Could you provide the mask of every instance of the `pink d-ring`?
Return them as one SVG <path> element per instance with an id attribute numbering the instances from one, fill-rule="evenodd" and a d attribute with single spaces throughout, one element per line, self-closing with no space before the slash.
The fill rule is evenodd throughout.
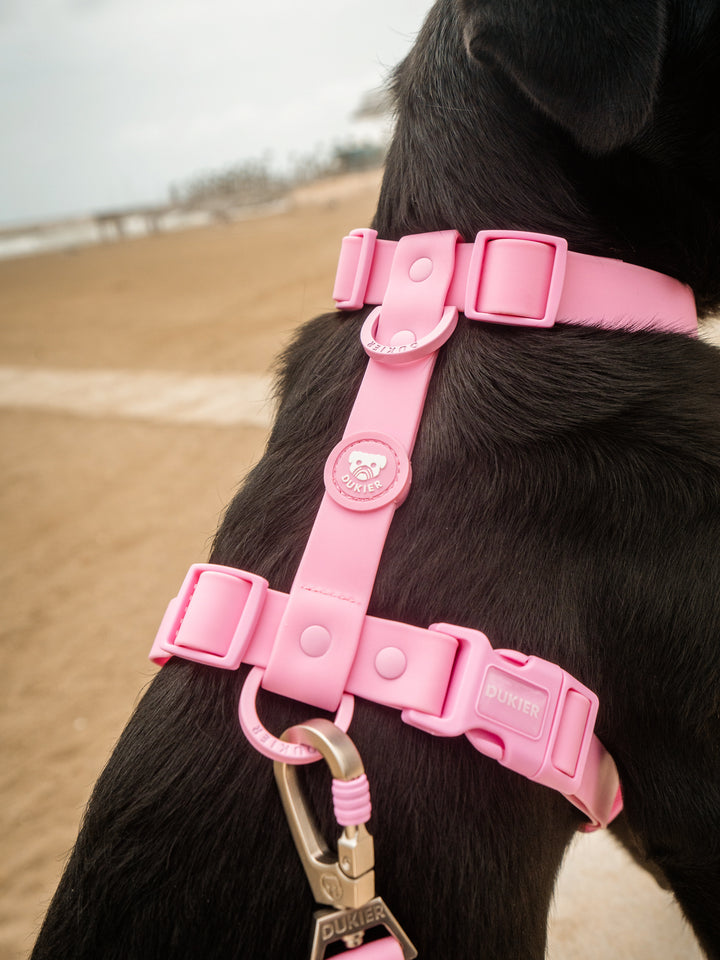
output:
<path id="1" fill-rule="evenodd" d="M 374 359 L 390 364 L 411 362 L 433 353 L 448 340 L 457 325 L 458 317 L 458 308 L 451 306 L 445 306 L 441 319 L 434 329 L 424 337 L 404 344 L 391 345 L 379 343 L 375 338 L 382 306 L 374 308 L 365 321 L 361 330 L 360 339 L 367 354 Z"/>
<path id="2" fill-rule="evenodd" d="M 252 746 L 262 754 L 271 759 L 294 765 L 306 764 L 322 758 L 322 754 L 313 748 L 300 744 L 289 743 L 273 736 L 260 722 L 255 705 L 256 698 L 264 673 L 262 667 L 253 667 L 246 680 L 241 692 L 238 711 L 241 728 Z M 354 697 L 346 692 L 342 697 L 334 722 L 343 732 L 347 732 L 353 715 L 354 707 Z"/>

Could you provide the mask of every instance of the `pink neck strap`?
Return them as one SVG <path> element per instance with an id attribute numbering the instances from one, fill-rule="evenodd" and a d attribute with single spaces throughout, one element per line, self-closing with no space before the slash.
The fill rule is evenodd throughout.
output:
<path id="1" fill-rule="evenodd" d="M 459 308 L 469 319 L 542 328 L 558 322 L 611 329 L 650 330 L 697 335 L 697 318 L 693 290 L 669 276 L 619 260 L 570 252 L 564 238 L 532 233 L 508 231 L 481 231 L 473 243 L 457 243 L 454 269 L 446 301 L 447 305 Z M 399 242 L 377 239 L 376 230 L 358 229 L 343 239 L 333 296 L 339 309 L 358 310 L 365 304 L 382 304 Z"/>
<path id="2" fill-rule="evenodd" d="M 346 729 L 352 715 L 352 695 L 400 709 L 404 721 L 438 736 L 466 735 L 476 749 L 533 780 L 560 791 L 589 817 L 592 826 L 605 826 L 623 808 L 616 766 L 593 732 L 598 706 L 595 694 L 557 665 L 512 651 L 493 649 L 485 636 L 476 630 L 442 624 L 425 629 L 366 615 L 378 565 L 393 514 L 407 496 L 411 479 L 410 459 L 437 351 L 455 329 L 460 308 L 471 319 L 548 328 L 557 320 L 606 327 L 696 333 L 693 293 L 676 281 L 640 267 L 567 252 L 563 239 L 541 235 L 491 232 L 478 235 L 475 244 L 461 244 L 455 231 L 408 236 L 397 242 L 377 241 L 375 231 L 361 230 L 344 239 L 334 294 L 340 308 L 352 310 L 378 302 L 364 324 L 360 336 L 370 360 L 344 435 L 325 463 L 326 491 L 289 595 L 273 592 L 262 578 L 226 566 L 193 566 L 178 597 L 170 603 L 150 656 L 161 664 L 173 655 L 234 670 L 242 662 L 254 664 L 240 700 L 240 721 L 251 742 L 265 755 L 295 764 L 316 758 L 314 750 L 275 739 L 259 722 L 254 704 L 258 686 L 337 713 L 336 723 Z"/>

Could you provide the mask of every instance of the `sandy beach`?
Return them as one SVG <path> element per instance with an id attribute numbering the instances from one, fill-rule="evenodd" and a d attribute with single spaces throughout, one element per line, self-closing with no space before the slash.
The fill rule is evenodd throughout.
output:
<path id="1" fill-rule="evenodd" d="M 165 607 L 191 562 L 205 559 L 220 514 L 251 464 L 261 455 L 271 411 L 267 398 L 273 360 L 299 323 L 329 308 L 339 239 L 352 228 L 370 222 L 380 177 L 374 172 L 325 182 L 297 193 L 284 210 L 248 220 L 0 262 L 0 427 L 2 439 L 1 511 L 4 548 L 0 560 L 2 595 L 2 763 L 0 767 L 0 960 L 26 958 L 75 836 L 93 783 L 155 668 L 147 660 L 148 649 Z M 606 835 L 579 836 L 560 878 L 548 952 L 552 960 L 690 960 L 701 956 L 675 905 Z"/>

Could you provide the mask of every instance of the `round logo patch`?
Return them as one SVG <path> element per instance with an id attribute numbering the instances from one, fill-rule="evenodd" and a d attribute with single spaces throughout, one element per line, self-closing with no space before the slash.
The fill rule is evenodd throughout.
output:
<path id="1" fill-rule="evenodd" d="M 372 433 L 345 437 L 331 452 L 325 467 L 325 487 L 336 502 L 347 508 L 362 511 L 372 510 L 394 502 L 402 503 L 410 484 L 410 463 L 407 455 L 398 442 L 382 434 Z"/>

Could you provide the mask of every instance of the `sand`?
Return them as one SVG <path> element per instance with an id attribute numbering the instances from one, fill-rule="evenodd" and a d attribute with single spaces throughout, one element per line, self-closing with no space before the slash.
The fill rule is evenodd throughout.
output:
<path id="1" fill-rule="evenodd" d="M 240 222 L 0 262 L 0 407 L 2 552 L 0 574 L 2 605 L 2 762 L 0 766 L 0 960 L 26 957 L 74 839 L 89 791 L 154 669 L 145 657 L 163 610 L 191 562 L 204 559 L 220 514 L 246 471 L 262 453 L 270 408 L 261 404 L 274 357 L 301 321 L 328 308 L 339 237 L 370 220 L 378 187 L 377 173 L 328 182 L 298 194 L 285 210 Z M 605 835 L 579 837 L 561 877 L 551 929 L 550 956 L 556 960 L 615 958 L 619 960 L 689 960 L 700 955 L 675 906 Z M 20 381 L 33 386 L 19 395 L 1 386 Z M 238 373 L 245 377 L 239 396 L 232 392 Z"/>

